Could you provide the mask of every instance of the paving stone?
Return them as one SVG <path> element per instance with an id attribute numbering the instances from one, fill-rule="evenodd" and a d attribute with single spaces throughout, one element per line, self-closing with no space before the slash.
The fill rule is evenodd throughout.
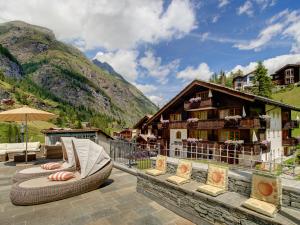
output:
<path id="1" fill-rule="evenodd" d="M 182 218 L 139 193 L 136 192 L 136 177 L 119 170 L 113 169 L 110 179 L 98 189 L 81 195 L 59 201 L 32 206 L 14 206 L 10 201 L 9 194 L 11 182 L 11 178 L 17 169 L 23 169 L 12 166 L 8 169 L 0 165 L 0 225 L 92 225 L 148 225 L 155 224 L 153 225 L 167 224 L 190 225 L 190 222 Z"/>

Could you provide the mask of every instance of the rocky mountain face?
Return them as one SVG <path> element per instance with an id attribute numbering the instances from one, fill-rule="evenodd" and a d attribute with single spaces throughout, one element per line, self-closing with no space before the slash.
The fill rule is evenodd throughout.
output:
<path id="1" fill-rule="evenodd" d="M 67 106 L 75 112 L 75 120 L 85 121 L 90 120 L 97 124 L 105 124 L 106 127 L 111 123 L 116 125 L 129 126 L 133 124 L 144 115 L 153 113 L 157 110 L 156 106 L 135 87 L 129 83 L 108 64 L 97 61 L 92 62 L 87 58 L 77 49 L 71 46 L 56 40 L 55 36 L 51 30 L 41 27 L 32 25 L 18 21 L 0 24 L 0 44 L 2 49 L 0 52 L 0 69 L 4 75 L 4 78 L 9 78 L 10 85 L 15 85 L 21 91 L 25 92 L 33 98 L 37 98 L 44 102 L 45 107 L 51 102 L 50 110 L 55 111 L 61 115 L 62 119 L 71 120 L 68 115 L 64 115 L 62 108 Z M 97 117 L 101 123 L 92 120 Z M 102 121 L 110 121 L 105 123 Z"/>
<path id="2" fill-rule="evenodd" d="M 112 66 L 105 62 L 102 62 L 96 59 L 93 59 L 92 61 L 95 65 L 112 75 L 116 77 L 125 81 L 125 79 L 120 74 L 116 72 Z"/>

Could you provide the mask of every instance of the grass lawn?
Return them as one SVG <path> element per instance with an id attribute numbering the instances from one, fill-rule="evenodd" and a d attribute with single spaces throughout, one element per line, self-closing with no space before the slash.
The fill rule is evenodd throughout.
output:
<path id="1" fill-rule="evenodd" d="M 273 99 L 295 106 L 300 107 L 300 87 L 295 87 L 293 88 L 286 88 L 285 90 L 275 93 L 272 95 Z M 294 129 L 292 134 L 295 138 L 296 137 L 300 136 L 300 128 L 296 129 Z M 292 118 L 295 120 L 298 114 L 300 118 L 300 112 L 294 112 L 293 110 L 292 114 Z"/>
<path id="2" fill-rule="evenodd" d="M 41 132 L 42 129 L 46 129 L 51 127 L 55 127 L 55 125 L 51 123 L 43 121 L 35 121 L 33 122 L 29 122 L 28 125 L 28 132 L 29 136 L 28 140 L 31 142 L 38 141 L 42 143 L 44 143 L 44 136 Z M 0 123 L 0 143 L 4 143 L 9 142 L 8 138 L 8 134 L 9 124 L 8 122 L 2 122 L 4 123 Z M 13 132 L 12 139 L 13 139 L 12 142 L 15 142 L 15 135 Z M 21 123 L 11 123 L 17 125 L 19 128 Z"/>
<path id="3" fill-rule="evenodd" d="M 151 160 L 149 159 L 139 159 L 141 160 L 136 160 L 137 164 L 137 168 L 142 170 L 143 169 L 147 169 L 151 168 Z"/>

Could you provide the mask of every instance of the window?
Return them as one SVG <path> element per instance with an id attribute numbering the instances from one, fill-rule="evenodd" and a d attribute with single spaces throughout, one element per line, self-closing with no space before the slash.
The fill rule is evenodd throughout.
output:
<path id="1" fill-rule="evenodd" d="M 176 139 L 181 139 L 181 133 L 182 132 L 178 131 L 176 133 Z"/>
<path id="2" fill-rule="evenodd" d="M 227 131 L 221 131 L 221 135 L 220 139 L 222 139 L 219 141 L 234 140 L 240 140 L 240 131 L 236 130 L 231 130 Z"/>
<path id="3" fill-rule="evenodd" d="M 201 97 L 201 100 L 207 100 L 208 98 L 209 91 L 201 91 L 203 92 L 198 92 L 196 95 L 196 97 Z"/>
<path id="4" fill-rule="evenodd" d="M 219 111 L 219 115 L 220 119 L 224 119 L 226 116 L 230 116 L 241 115 L 242 113 L 242 112 L 241 108 L 232 108 L 228 109 L 224 109 Z"/>
<path id="5" fill-rule="evenodd" d="M 180 156 L 180 150 L 177 148 L 175 148 L 175 156 Z"/>
<path id="6" fill-rule="evenodd" d="M 190 130 L 189 136 L 190 138 L 194 138 L 199 139 L 206 140 L 208 139 L 208 135 L 207 130 Z"/>
<path id="7" fill-rule="evenodd" d="M 175 114 L 170 114 L 170 121 L 181 121 L 181 114 L 177 113 Z"/>
<path id="8" fill-rule="evenodd" d="M 191 113 L 191 117 L 194 118 L 198 118 L 200 120 L 207 120 L 207 111 L 192 111 Z"/>
<path id="9" fill-rule="evenodd" d="M 286 69 L 285 72 L 285 84 L 293 84 L 294 82 L 294 69 L 290 68 L 291 69 Z"/>

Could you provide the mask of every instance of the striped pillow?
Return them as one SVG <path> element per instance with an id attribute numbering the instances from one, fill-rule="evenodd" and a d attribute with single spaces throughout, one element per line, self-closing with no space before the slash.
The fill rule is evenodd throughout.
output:
<path id="1" fill-rule="evenodd" d="M 61 164 L 59 163 L 52 162 L 54 163 L 48 163 L 41 165 L 41 168 L 46 170 L 50 170 L 59 169 L 61 166 Z"/>
<path id="2" fill-rule="evenodd" d="M 65 171 L 61 172 L 59 172 L 52 174 L 48 176 L 48 179 L 52 181 L 66 181 L 70 179 L 75 177 L 74 173 Z"/>

